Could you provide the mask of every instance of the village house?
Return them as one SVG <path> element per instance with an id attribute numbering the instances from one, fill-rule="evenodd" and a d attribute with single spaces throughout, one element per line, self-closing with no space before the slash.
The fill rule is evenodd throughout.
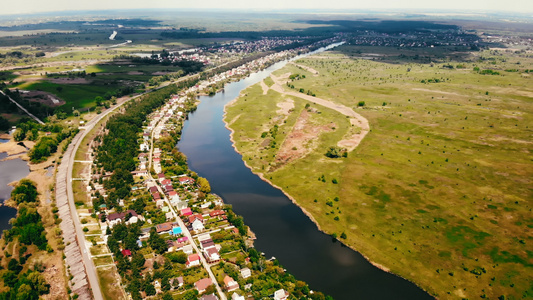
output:
<path id="1" fill-rule="evenodd" d="M 165 181 L 165 177 L 164 173 L 160 173 L 156 176 L 158 177 L 158 180 L 161 184 L 164 179 Z"/>
<path id="2" fill-rule="evenodd" d="M 240 270 L 241 275 L 243 279 L 245 279 L 251 276 L 251 270 L 248 268 L 244 268 Z"/>
<path id="3" fill-rule="evenodd" d="M 195 288 L 197 289 L 200 294 L 204 292 L 207 288 L 208 287 L 212 284 L 212 280 L 209 278 L 203 278 L 205 279 L 200 279 L 200 280 L 194 283 Z"/>
<path id="4" fill-rule="evenodd" d="M 160 199 L 156 201 L 156 206 L 159 210 L 160 209 L 164 206 L 165 206 L 165 201 L 161 199 Z"/>
<path id="5" fill-rule="evenodd" d="M 214 210 L 209 213 L 210 217 L 215 217 L 223 215 L 225 215 L 225 212 L 221 210 Z"/>
<path id="6" fill-rule="evenodd" d="M 280 289 L 276 291 L 275 290 L 274 296 L 274 300 L 284 300 L 288 299 L 289 295 L 284 289 Z"/>
<path id="7" fill-rule="evenodd" d="M 158 234 L 171 233 L 173 227 L 171 222 L 169 222 L 165 223 L 156 225 L 156 230 Z"/>
<path id="8" fill-rule="evenodd" d="M 218 297 L 213 293 L 214 294 L 203 295 L 199 298 L 197 299 L 202 300 L 218 300 Z"/>
<path id="9" fill-rule="evenodd" d="M 107 224 L 108 224 L 110 228 L 119 223 L 124 222 L 125 219 L 128 214 L 130 215 L 130 218 L 124 223 L 129 224 L 137 223 L 138 219 L 144 220 L 144 218 L 143 217 L 138 215 L 134 210 L 128 210 L 128 211 L 120 213 L 112 213 L 108 215 L 107 216 Z"/>
<path id="10" fill-rule="evenodd" d="M 232 278 L 227 275 L 224 277 L 224 281 L 225 287 L 228 292 L 233 291 L 239 289 L 239 284 Z"/>
<path id="11" fill-rule="evenodd" d="M 182 229 L 179 225 L 175 224 L 174 225 L 172 229 L 172 235 L 176 235 L 176 236 L 181 234 L 183 233 Z"/>
<path id="12" fill-rule="evenodd" d="M 193 249 L 192 245 L 189 244 L 189 245 L 184 246 L 182 249 L 182 250 L 184 253 L 189 255 L 193 253 L 194 252 Z"/>
<path id="13" fill-rule="evenodd" d="M 174 218 L 174 214 L 170 211 L 165 213 L 165 217 L 167 221 L 169 220 L 173 220 Z"/>
<path id="14" fill-rule="evenodd" d="M 204 256 L 209 263 L 215 263 L 219 261 L 220 261 L 220 255 L 216 247 L 212 247 L 204 251 Z"/>
<path id="15" fill-rule="evenodd" d="M 184 283 L 183 277 L 181 276 L 177 278 L 176 278 L 173 283 L 174 286 L 182 287 Z"/>
<path id="16" fill-rule="evenodd" d="M 143 139 L 146 141 L 150 139 L 150 134 L 148 132 L 144 132 L 143 135 Z"/>
<path id="17" fill-rule="evenodd" d="M 148 151 L 149 149 L 149 145 L 145 143 L 141 143 L 139 147 L 140 147 L 140 151 Z"/>
<path id="18" fill-rule="evenodd" d="M 188 256 L 187 260 L 186 265 L 187 268 L 199 265 L 201 264 L 200 256 L 199 255 L 195 253 Z"/>
<path id="19" fill-rule="evenodd" d="M 191 208 L 187 208 L 189 207 L 182 209 L 180 213 L 182 217 L 183 216 L 190 216 L 192 215 L 192 211 Z"/>
<path id="20" fill-rule="evenodd" d="M 189 223 L 190 223 L 193 230 L 198 231 L 202 230 L 205 228 L 204 225 L 204 220 L 201 214 L 195 214 L 195 215 L 189 216 Z"/>
<path id="21" fill-rule="evenodd" d="M 194 183 L 194 179 L 186 176 L 185 176 L 178 178 L 179 183 L 183 185 L 184 184 L 190 184 Z"/>
<path id="22" fill-rule="evenodd" d="M 245 300 L 244 296 L 242 296 L 238 294 L 235 292 L 234 292 L 231 297 L 232 300 Z"/>

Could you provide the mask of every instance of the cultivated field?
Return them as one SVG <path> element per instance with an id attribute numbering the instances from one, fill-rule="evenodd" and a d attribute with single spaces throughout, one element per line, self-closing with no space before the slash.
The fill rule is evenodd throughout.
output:
<path id="1" fill-rule="evenodd" d="M 381 266 L 414 282 L 440 299 L 477 298 L 521 299 L 533 297 L 533 254 L 531 250 L 533 221 L 531 210 L 533 203 L 531 155 L 533 118 L 533 83 L 528 70 L 533 69 L 533 61 L 526 52 L 483 51 L 467 55 L 426 53 L 420 54 L 395 51 L 390 49 L 344 46 L 334 51 L 296 61 L 273 74 L 286 80 L 285 91 L 299 91 L 352 108 L 369 121 L 370 131 L 359 146 L 345 157 L 331 158 L 326 156 L 328 149 L 361 130 L 340 113 L 301 99 L 274 91 L 271 79 L 247 89 L 237 102 L 227 108 L 226 121 L 235 132 L 233 138 L 246 164 L 292 196 L 318 223 L 322 230 L 334 235 Z"/>

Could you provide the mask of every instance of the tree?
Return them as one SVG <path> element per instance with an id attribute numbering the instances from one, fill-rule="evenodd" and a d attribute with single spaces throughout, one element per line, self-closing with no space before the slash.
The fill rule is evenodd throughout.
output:
<path id="1" fill-rule="evenodd" d="M 5 118 L 1 116 L 0 117 L 0 130 L 4 130 L 5 131 L 9 129 L 10 128 L 10 124 L 8 120 Z"/>
<path id="2" fill-rule="evenodd" d="M 145 290 L 147 296 L 152 296 L 156 294 L 156 291 L 154 285 L 150 283 L 146 285 Z"/>
<path id="3" fill-rule="evenodd" d="M 198 177 L 197 183 L 198 183 L 200 191 L 206 194 L 210 193 L 211 192 L 211 188 L 209 183 L 208 180 L 202 177 Z"/>
<path id="4" fill-rule="evenodd" d="M 23 202 L 35 202 L 37 199 L 38 194 L 35 182 L 32 181 L 28 179 L 23 179 L 18 182 L 18 183 L 15 188 L 12 192 L 11 195 L 14 199 L 19 204 Z"/>
<path id="5" fill-rule="evenodd" d="M 161 254 L 165 253 L 168 249 L 167 245 L 165 241 L 157 232 L 155 227 L 152 227 L 150 231 L 150 236 L 148 240 L 148 243 L 151 248 L 159 254 Z"/>
<path id="6" fill-rule="evenodd" d="M 17 128 L 13 134 L 13 137 L 15 141 L 23 141 L 26 137 L 26 131 L 20 128 Z"/>

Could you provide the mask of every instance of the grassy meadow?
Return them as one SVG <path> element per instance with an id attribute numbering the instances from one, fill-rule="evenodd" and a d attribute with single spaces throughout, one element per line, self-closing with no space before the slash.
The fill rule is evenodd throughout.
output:
<path id="1" fill-rule="evenodd" d="M 524 53 L 485 51 L 454 57 L 443 55 L 438 62 L 421 63 L 412 55 L 412 61 L 404 59 L 412 54 L 350 46 L 343 46 L 333 51 L 302 59 L 274 73 L 278 76 L 288 73 L 306 75 L 290 82 L 296 90 L 310 90 L 318 97 L 351 107 L 369 121 L 371 130 L 359 146 L 346 157 L 328 158 L 325 153 L 351 130 L 346 116 L 314 104 L 306 108 L 306 100 L 285 96 L 270 89 L 265 96 L 259 84 L 249 88 L 237 102 L 227 108 L 225 120 L 235 132 L 233 138 L 246 163 L 255 171 L 282 188 L 313 216 L 321 228 L 392 272 L 412 281 L 440 299 L 518 299 L 533 298 L 532 203 L 532 168 L 533 86 L 531 76 L 526 70 L 533 69 L 533 60 Z M 291 139 L 299 139 L 301 146 L 295 146 L 292 158 L 284 144 L 294 144 Z M 295 106 L 285 114 L 278 110 L 290 98 Z M 297 66 L 304 65 L 319 72 L 317 76 Z M 302 133 L 315 133 L 314 138 L 300 138 Z M 272 86 L 270 78 L 265 85 Z"/>

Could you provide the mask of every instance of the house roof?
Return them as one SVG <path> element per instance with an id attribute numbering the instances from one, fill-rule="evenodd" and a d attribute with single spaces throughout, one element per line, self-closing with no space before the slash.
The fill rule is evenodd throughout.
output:
<path id="1" fill-rule="evenodd" d="M 204 295 L 198 299 L 202 300 L 218 300 L 218 297 L 214 294 L 210 294 L 206 295 Z"/>
<path id="2" fill-rule="evenodd" d="M 164 173 L 160 173 L 157 175 L 159 179 L 164 178 L 165 178 L 165 174 Z"/>
<path id="3" fill-rule="evenodd" d="M 219 253 L 217 249 L 215 248 L 217 247 L 214 247 L 210 248 L 206 250 L 207 254 L 211 257 L 213 254 L 217 254 L 218 255 Z"/>
<path id="4" fill-rule="evenodd" d="M 208 214 L 212 217 L 221 215 L 225 215 L 225 212 L 221 210 L 215 210 L 211 212 Z"/>
<path id="5" fill-rule="evenodd" d="M 171 184 L 171 180 L 169 179 L 164 179 L 164 181 L 163 179 L 161 183 L 164 185 L 168 185 Z"/>
<path id="6" fill-rule="evenodd" d="M 130 256 L 132 255 L 130 250 L 125 249 L 120 252 L 124 255 L 122 256 Z"/>
<path id="7" fill-rule="evenodd" d="M 169 194 L 169 196 L 173 196 L 178 195 L 176 191 L 170 191 Z"/>
<path id="8" fill-rule="evenodd" d="M 229 289 L 239 288 L 238 287 L 238 283 L 232 278 L 227 275 L 226 275 L 224 279 L 225 286 Z"/>
<path id="9" fill-rule="evenodd" d="M 216 246 L 215 245 L 215 243 L 210 239 L 208 240 L 201 241 L 201 243 L 202 249 L 206 249 L 212 247 Z"/>
<path id="10" fill-rule="evenodd" d="M 201 291 L 205 290 L 208 286 L 212 284 L 212 280 L 209 278 L 203 278 L 205 279 L 201 279 L 194 283 L 195 287 L 200 291 Z"/>
<path id="11" fill-rule="evenodd" d="M 188 261 L 190 262 L 200 260 L 200 256 L 197 254 L 195 253 L 188 256 Z"/>
<path id="12" fill-rule="evenodd" d="M 184 176 L 185 177 L 180 177 L 179 180 L 180 183 L 194 182 L 194 179 L 190 177 Z"/>
<path id="13" fill-rule="evenodd" d="M 199 214 L 196 214 L 189 217 L 189 223 L 191 223 L 191 224 L 197 219 L 201 221 L 203 223 L 204 221 L 203 216 Z"/>
<path id="14" fill-rule="evenodd" d="M 247 277 L 251 275 L 251 270 L 248 268 L 244 268 L 240 270 L 241 275 L 244 277 L 246 276 Z"/>
<path id="15" fill-rule="evenodd" d="M 120 213 L 114 213 L 110 214 L 107 216 L 107 220 L 112 221 L 119 219 L 123 220 L 127 214 L 128 213 L 129 213 L 133 216 L 136 216 L 137 218 L 138 214 L 133 210 L 128 210 L 128 211 Z"/>
<path id="16" fill-rule="evenodd" d="M 172 230 L 172 223 L 168 222 L 166 223 L 156 225 L 156 229 L 157 233 L 164 232 L 164 231 L 168 231 Z"/>
<path id="17" fill-rule="evenodd" d="M 191 208 L 188 207 L 181 210 L 181 215 L 187 216 L 185 215 L 191 215 L 192 213 L 192 212 Z"/>

